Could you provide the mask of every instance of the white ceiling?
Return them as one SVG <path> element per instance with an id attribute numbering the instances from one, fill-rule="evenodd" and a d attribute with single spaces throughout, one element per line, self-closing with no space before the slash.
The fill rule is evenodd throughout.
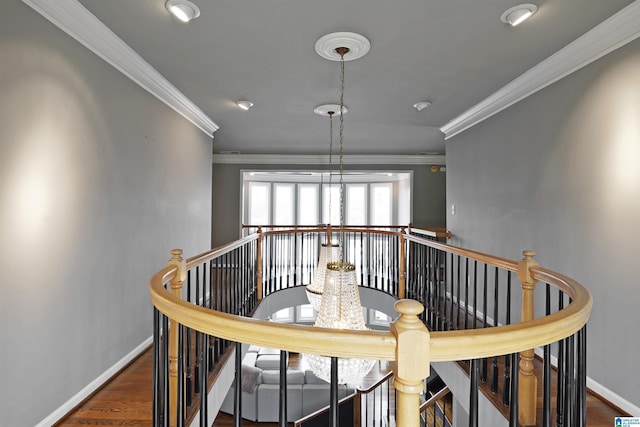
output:
<path id="1" fill-rule="evenodd" d="M 313 115 L 314 106 L 325 103 L 337 103 L 339 99 L 339 64 L 321 58 L 313 51 L 316 40 L 324 34 L 339 31 L 351 31 L 363 34 L 371 41 L 371 51 L 363 58 L 346 63 L 345 103 L 350 110 L 345 119 L 345 154 L 394 154 L 445 153 L 445 143 L 441 127 L 626 6 L 632 0 L 534 0 L 539 8 L 536 16 L 514 29 L 500 22 L 501 12 L 520 2 L 512 0 L 268 0 L 194 0 L 201 10 L 201 16 L 185 25 L 166 12 L 163 0 L 79 0 L 84 6 L 193 102 L 221 128 L 214 133 L 213 152 L 237 151 L 249 154 L 324 154 L 328 149 L 328 119 Z M 246 113 L 234 104 L 239 99 L 251 100 L 256 105 Z M 421 100 L 431 101 L 433 105 L 419 113 L 411 105 Z"/>

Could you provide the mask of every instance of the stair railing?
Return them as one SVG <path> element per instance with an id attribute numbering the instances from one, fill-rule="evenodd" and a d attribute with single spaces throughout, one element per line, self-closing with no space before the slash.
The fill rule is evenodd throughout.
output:
<path id="1" fill-rule="evenodd" d="M 248 318 L 261 296 L 259 290 L 260 266 L 267 262 L 260 249 L 266 245 L 266 234 L 254 235 L 184 262 L 179 251 L 174 251 L 168 266 L 154 275 L 150 284 L 151 298 L 154 305 L 154 425 L 182 425 L 185 401 L 183 397 L 185 370 L 185 357 L 172 349 L 185 347 L 185 341 L 194 334 L 199 353 L 196 358 L 201 361 L 200 375 L 201 425 L 207 425 L 206 409 L 207 369 L 215 358 L 217 346 L 226 347 L 232 342 L 248 343 L 290 351 L 336 357 L 349 357 L 393 361 L 397 364 L 395 387 L 397 394 L 397 426 L 419 426 L 419 397 L 423 379 L 428 376 L 430 361 L 477 360 L 520 352 L 526 355 L 531 349 L 561 340 L 567 341 L 561 360 L 565 364 L 567 397 L 578 396 L 584 392 L 574 380 L 576 368 L 585 369 L 576 359 L 574 348 L 584 347 L 584 328 L 592 305 L 590 293 L 575 281 L 536 266 L 529 255 L 519 263 L 453 247 L 416 235 L 410 227 L 405 234 L 397 231 L 398 253 L 405 252 L 406 258 L 398 267 L 398 294 L 402 290 L 418 301 L 402 300 L 397 305 L 400 315 L 388 331 L 348 331 L 288 325 Z M 487 298 L 472 299 L 484 294 L 471 280 L 478 275 L 476 262 L 497 268 L 498 275 L 508 277 L 519 271 L 535 283 L 540 280 L 559 289 L 563 296 L 558 303 L 558 311 L 542 317 L 515 323 L 484 320 L 485 316 L 492 307 Z M 582 419 L 581 410 L 568 400 L 561 411 L 571 413 L 572 421 Z M 200 292 L 183 288 L 189 278 L 205 283 Z M 470 331 L 451 327 L 478 323 L 480 317 L 483 327 Z M 509 388 L 513 389 L 520 374 L 514 375 Z M 478 308 L 485 300 L 489 305 L 481 313 Z M 406 268 L 406 287 L 400 285 Z M 466 269 L 464 277 L 457 272 L 463 265 Z M 523 318 L 528 316 L 527 308 L 522 308 Z M 527 387 L 519 387 L 521 396 Z M 213 272 L 223 272 L 220 279 Z M 367 251 L 367 257 L 377 252 Z M 422 320 L 434 330 L 428 330 Z M 523 301 L 534 300 L 523 296 Z"/>

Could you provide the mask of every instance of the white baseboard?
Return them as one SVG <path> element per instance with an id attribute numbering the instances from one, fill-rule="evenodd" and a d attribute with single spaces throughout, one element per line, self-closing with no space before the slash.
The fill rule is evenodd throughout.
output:
<path id="1" fill-rule="evenodd" d="M 591 378 L 587 377 L 587 387 L 591 390 L 604 398 L 632 416 L 636 417 L 640 417 L 640 408 L 612 391 L 603 386 Z"/>
<path id="2" fill-rule="evenodd" d="M 587 388 L 631 415 L 636 417 L 640 416 L 640 408 L 602 385 L 591 378 L 587 376 Z M 551 366 L 557 368 L 557 357 L 551 354 L 550 361 Z M 543 358 L 543 348 L 535 348 L 535 354 L 542 358 Z"/>
<path id="3" fill-rule="evenodd" d="M 76 407 L 80 403 L 89 396 L 110 379 L 119 371 L 138 356 L 154 342 L 152 336 L 145 340 L 139 345 L 89 384 L 35 426 L 36 427 L 48 427 L 54 424 Z"/>

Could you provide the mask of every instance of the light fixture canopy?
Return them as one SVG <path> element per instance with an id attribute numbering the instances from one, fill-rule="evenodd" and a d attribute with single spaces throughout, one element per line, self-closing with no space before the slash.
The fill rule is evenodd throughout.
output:
<path id="1" fill-rule="evenodd" d="M 316 53 L 325 59 L 333 61 L 349 61 L 357 59 L 367 54 L 370 49 L 370 42 L 365 36 L 351 32 L 334 32 L 326 35 L 317 40 L 315 47 Z M 340 48 L 347 48 L 347 52 L 343 55 L 336 50 Z"/>
<path id="2" fill-rule="evenodd" d="M 535 14 L 538 9 L 536 5 L 532 4 L 521 4 L 510 8 L 503 13 L 500 18 L 502 22 L 510 25 L 515 26 L 521 23 Z"/>
<path id="3" fill-rule="evenodd" d="M 254 105 L 255 104 L 251 102 L 246 100 L 241 100 L 236 103 L 241 109 L 242 109 L 246 111 L 253 107 Z"/>
<path id="4" fill-rule="evenodd" d="M 172 14 L 176 17 L 183 22 L 188 22 L 200 15 L 200 10 L 195 4 L 188 0 L 168 0 L 165 4 L 166 9 Z"/>
<path id="5" fill-rule="evenodd" d="M 328 116 L 332 114 L 339 117 L 341 108 L 339 104 L 323 104 L 318 106 L 314 108 L 314 114 L 322 116 Z M 349 111 L 347 107 L 343 105 L 342 107 L 342 111 L 345 115 Z"/>
<path id="6" fill-rule="evenodd" d="M 413 106 L 417 111 L 421 111 L 426 108 L 432 105 L 432 103 L 428 101 L 422 101 L 413 105 Z"/>

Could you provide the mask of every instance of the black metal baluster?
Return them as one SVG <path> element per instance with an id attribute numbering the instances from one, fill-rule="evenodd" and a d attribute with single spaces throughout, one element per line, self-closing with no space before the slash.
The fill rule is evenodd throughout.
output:
<path id="1" fill-rule="evenodd" d="M 485 262 L 483 272 L 483 323 L 482 327 L 485 328 L 487 327 L 487 313 L 488 307 L 487 303 L 488 295 L 487 291 L 488 285 L 488 266 Z M 486 383 L 487 379 L 487 359 L 486 357 L 481 360 L 481 371 L 480 378 L 483 383 Z"/>
<path id="2" fill-rule="evenodd" d="M 457 291 L 457 310 L 456 329 L 461 329 L 460 317 L 461 303 L 461 259 L 460 255 L 457 255 L 457 287 L 456 285 Z"/>
<path id="3" fill-rule="evenodd" d="M 293 243 L 292 258 L 291 256 L 292 262 L 292 269 L 293 273 L 292 286 L 298 285 L 298 272 L 297 270 L 301 264 L 301 258 L 299 261 L 298 252 L 298 243 L 299 233 L 293 233 Z"/>
<path id="4" fill-rule="evenodd" d="M 276 242 L 275 235 L 267 235 L 268 241 L 269 253 L 267 254 L 268 256 L 269 267 L 268 272 L 268 284 L 266 287 L 266 292 L 265 296 L 273 292 L 274 284 L 274 260 L 276 256 L 275 246 Z"/>
<path id="5" fill-rule="evenodd" d="M 199 391 L 200 395 L 200 419 L 199 421 L 200 427 L 208 427 L 208 406 L 207 402 L 208 394 L 208 372 L 204 365 L 207 355 L 206 346 L 207 338 L 205 333 L 199 333 L 200 345 L 200 354 L 197 356 L 201 359 L 202 369 L 200 369 L 200 387 Z"/>
<path id="6" fill-rule="evenodd" d="M 477 311 L 477 295 L 478 291 L 477 272 L 477 260 L 474 260 L 473 283 L 473 312 L 472 329 L 476 329 L 477 327 L 477 322 L 478 318 Z"/>
<path id="7" fill-rule="evenodd" d="M 221 263 L 221 259 L 217 257 L 216 262 L 216 279 L 214 289 L 214 309 L 218 311 L 222 311 L 222 299 L 223 277 L 223 269 Z M 221 356 L 223 352 L 223 342 L 219 337 L 215 337 L 216 355 L 216 363 Z"/>
<path id="8" fill-rule="evenodd" d="M 279 390 L 279 427 L 287 427 L 287 413 L 288 415 L 287 406 L 287 352 L 283 350 L 280 351 L 279 377 L 280 381 Z"/>
<path id="9" fill-rule="evenodd" d="M 450 254 L 449 265 L 450 265 L 448 278 L 447 276 L 446 280 L 450 283 L 450 289 L 451 289 L 450 293 L 449 304 L 449 314 L 447 322 L 447 326 L 446 330 L 450 330 L 454 329 L 453 326 L 453 321 L 454 299 L 454 262 L 455 258 L 453 253 Z"/>
<path id="10" fill-rule="evenodd" d="M 177 361 L 178 365 L 177 378 L 177 422 L 176 427 L 184 427 L 185 419 L 185 382 L 181 380 L 185 377 L 185 373 L 184 364 L 185 360 L 184 355 L 184 330 L 185 328 L 182 324 L 178 324 L 178 348 L 179 348 Z"/>
<path id="11" fill-rule="evenodd" d="M 578 395 L 578 427 L 586 427 L 586 418 L 587 406 L 586 402 L 587 396 L 587 386 L 586 382 L 587 376 L 587 326 L 585 325 L 580 330 L 577 335 L 578 343 L 578 366 L 577 373 L 579 394 Z"/>
<path id="12" fill-rule="evenodd" d="M 565 409 L 566 392 L 565 371 L 566 367 L 565 360 L 566 356 L 565 351 L 565 340 L 560 340 L 558 343 L 558 355 L 557 378 L 557 388 L 556 411 L 556 427 L 562 427 L 566 426 L 565 421 Z M 559 289 L 558 304 L 558 311 L 562 310 L 564 306 L 564 293 Z"/>
<path id="13" fill-rule="evenodd" d="M 509 405 L 511 400 L 510 387 L 511 380 L 510 373 L 510 368 L 511 356 L 506 355 L 504 360 L 505 366 L 504 376 L 503 381 L 503 402 L 505 405 Z M 506 302 L 505 325 L 511 324 L 511 272 L 507 272 L 507 287 Z"/>
<path id="14" fill-rule="evenodd" d="M 154 305 L 153 310 L 153 369 L 152 374 L 153 380 L 153 398 L 152 424 L 154 427 L 162 425 L 162 415 L 163 413 L 162 398 L 164 394 L 161 370 L 162 363 L 161 326 L 161 314 Z"/>
<path id="15" fill-rule="evenodd" d="M 551 348 L 550 344 L 544 346 L 543 350 L 544 354 L 543 359 L 543 398 L 542 421 L 542 427 L 551 427 L 551 365 L 550 361 L 551 355 Z M 545 287 L 545 308 L 546 316 L 549 316 L 551 312 L 551 289 L 549 284 L 547 283 Z"/>
<path id="16" fill-rule="evenodd" d="M 468 316 L 469 308 L 468 310 L 469 292 L 469 258 L 465 258 L 465 298 L 464 305 L 465 303 L 464 318 L 464 329 L 468 329 L 468 322 L 469 314 Z"/>
<path id="17" fill-rule="evenodd" d="M 199 356 L 200 350 L 200 332 L 196 332 L 195 353 L 194 380 L 194 389 L 195 393 L 198 393 L 200 388 L 200 360 Z M 195 284 L 196 290 L 195 299 L 194 303 L 199 306 L 201 302 L 200 299 L 200 285 L 199 274 L 200 266 L 195 266 Z"/>
<path id="18" fill-rule="evenodd" d="M 494 322 L 494 327 L 498 327 L 498 318 L 499 314 L 498 310 L 499 302 L 499 271 L 498 267 L 495 267 L 494 276 L 494 308 L 493 312 Z M 494 394 L 498 392 L 498 356 L 494 356 L 492 359 L 491 387 L 491 390 Z"/>
<path id="19" fill-rule="evenodd" d="M 234 406 L 233 423 L 234 427 L 241 427 L 242 421 L 242 359 L 242 344 L 239 342 L 235 342 L 235 368 L 234 375 L 235 383 L 233 401 Z"/>
<path id="20" fill-rule="evenodd" d="M 442 315 L 441 307 L 440 302 L 441 302 L 440 287 L 440 262 L 439 251 L 434 248 L 434 255 L 433 253 L 434 261 L 434 294 L 435 304 L 436 330 L 440 331 L 443 330 L 441 319 Z"/>
<path id="21" fill-rule="evenodd" d="M 331 357 L 330 389 L 330 427 L 339 427 L 339 417 L 338 394 L 338 357 Z"/>
<path id="22" fill-rule="evenodd" d="M 576 400 L 575 389 L 574 352 L 575 349 L 574 344 L 574 335 L 573 335 L 566 338 L 566 367 L 565 371 L 567 396 L 565 402 L 566 426 L 576 426 L 575 406 Z"/>
<path id="23" fill-rule="evenodd" d="M 170 399 L 174 397 L 170 395 L 169 384 L 169 317 L 162 315 L 162 350 L 163 356 L 161 360 L 163 365 L 162 369 L 163 409 L 162 425 L 167 426 L 170 424 Z"/>
<path id="24" fill-rule="evenodd" d="M 191 347 L 191 338 L 192 332 L 190 328 L 186 328 L 186 343 L 183 349 L 186 353 L 185 366 L 186 370 L 185 381 L 186 394 L 185 399 L 186 404 L 189 408 L 192 405 L 193 391 L 192 364 Z M 187 274 L 187 302 L 192 302 L 191 285 L 191 270 L 189 270 Z"/>
<path id="25" fill-rule="evenodd" d="M 207 263 L 205 263 L 203 271 L 203 280 L 205 288 L 208 289 L 208 297 L 206 306 L 210 309 L 213 309 L 213 282 L 212 278 L 213 270 L 213 261 L 210 260 L 207 267 Z M 209 372 L 213 372 L 214 364 L 214 337 L 209 336 L 207 340 L 207 350 L 208 354 L 207 365 Z M 207 270 L 209 274 L 207 276 Z"/>
<path id="26" fill-rule="evenodd" d="M 478 427 L 478 372 L 477 359 L 472 359 L 470 366 L 470 392 L 469 415 L 469 427 Z M 435 406 L 434 411 L 435 413 Z"/>

